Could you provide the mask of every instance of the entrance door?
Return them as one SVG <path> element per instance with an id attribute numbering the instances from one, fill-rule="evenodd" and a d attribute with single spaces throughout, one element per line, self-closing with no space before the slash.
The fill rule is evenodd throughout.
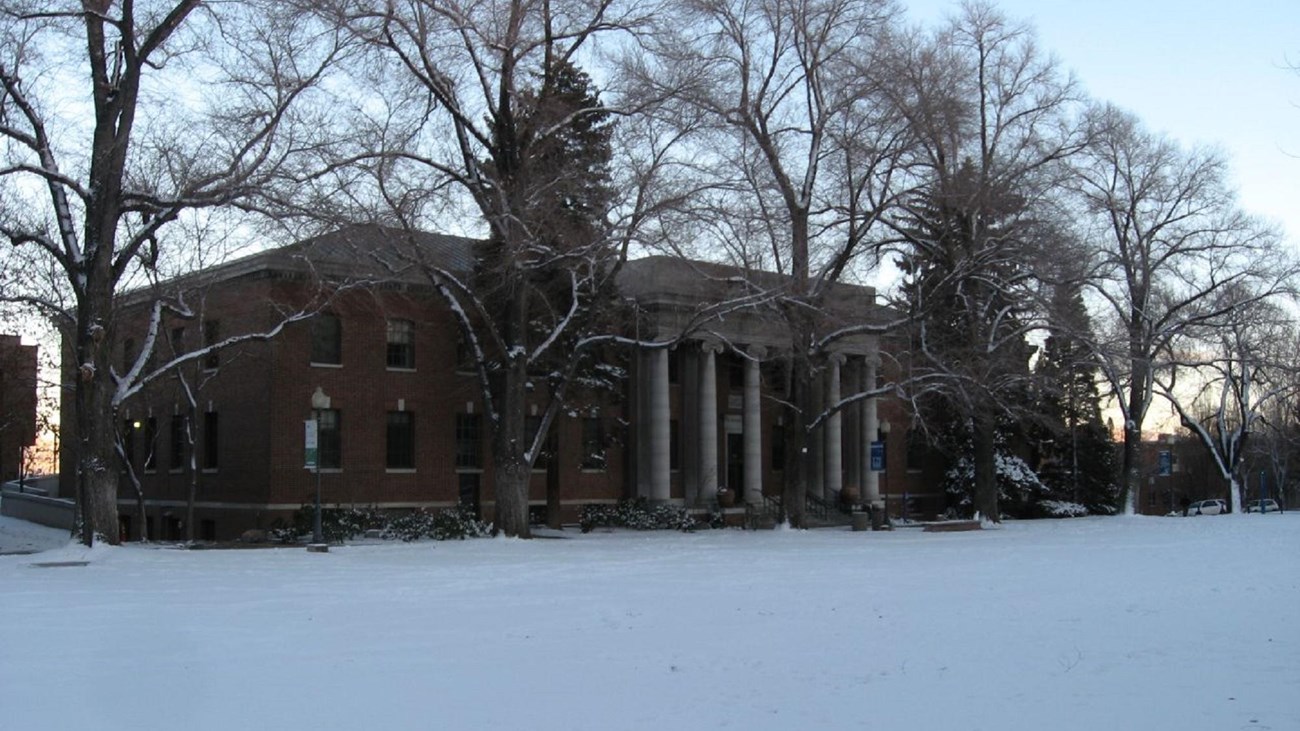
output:
<path id="1" fill-rule="evenodd" d="M 744 463 L 744 443 L 743 434 L 729 432 L 726 436 L 726 485 L 738 495 L 743 495 Z"/>

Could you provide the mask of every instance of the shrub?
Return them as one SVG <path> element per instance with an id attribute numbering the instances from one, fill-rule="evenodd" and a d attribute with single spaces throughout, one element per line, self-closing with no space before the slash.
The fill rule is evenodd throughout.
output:
<path id="1" fill-rule="evenodd" d="M 471 511 L 461 507 L 443 509 L 435 513 L 420 509 L 392 519 L 384 529 L 382 535 L 385 539 L 397 539 L 410 542 L 423 539 L 448 540 L 490 536 L 492 531 L 492 525 L 478 520 Z"/>
<path id="2" fill-rule="evenodd" d="M 462 540 L 466 538 L 487 537 L 492 534 L 493 524 L 480 521 L 476 518 L 473 512 L 463 507 L 457 507 L 440 511 L 434 518 L 431 537 L 436 540 Z"/>
<path id="3" fill-rule="evenodd" d="M 493 525 L 479 521 L 470 511 L 461 507 L 449 508 L 433 513 L 422 509 L 399 515 L 392 515 L 373 507 L 355 508 L 322 508 L 321 521 L 324 541 L 335 543 L 354 538 L 368 530 L 379 529 L 384 539 L 410 541 L 424 539 L 445 540 L 489 536 Z M 314 506 L 304 505 L 294 513 L 290 524 L 273 527 L 269 534 L 273 540 L 283 543 L 297 543 L 302 535 L 311 535 L 313 527 Z"/>
<path id="4" fill-rule="evenodd" d="M 675 530 L 688 531 L 696 529 L 696 521 L 684 507 L 666 504 L 652 506 L 644 497 L 621 501 L 616 505 L 590 504 L 583 506 L 580 515 L 580 525 L 583 532 L 588 532 L 597 527 L 622 527 L 637 530 Z"/>
<path id="5" fill-rule="evenodd" d="M 1037 505 L 1038 510 L 1044 517 L 1055 518 L 1066 518 L 1087 516 L 1090 512 L 1086 506 L 1074 502 L 1054 500 L 1042 500 Z"/>

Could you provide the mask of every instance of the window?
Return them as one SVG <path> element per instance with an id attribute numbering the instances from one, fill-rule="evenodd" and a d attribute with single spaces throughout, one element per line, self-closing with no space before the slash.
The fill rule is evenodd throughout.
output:
<path id="1" fill-rule="evenodd" d="M 133 366 L 138 354 L 136 348 L 136 341 L 132 338 L 125 338 L 123 346 L 122 374 L 128 373 Z"/>
<path id="2" fill-rule="evenodd" d="M 602 422 L 599 417 L 585 417 L 582 423 L 582 450 L 581 469 L 602 470 L 606 468 L 606 457 Z"/>
<path id="3" fill-rule="evenodd" d="M 477 519 L 480 514 L 480 488 L 479 481 L 481 476 L 477 473 L 461 473 L 458 477 L 458 503 L 461 508 L 468 511 Z"/>
<path id="4" fill-rule="evenodd" d="M 481 417 L 477 414 L 458 413 L 456 417 L 455 439 L 456 444 L 455 467 L 460 468 L 481 468 Z"/>
<path id="5" fill-rule="evenodd" d="M 156 417 L 147 417 L 145 424 L 145 440 L 146 454 L 144 467 L 146 471 L 155 471 L 157 468 L 157 449 L 158 429 Z"/>
<path id="6" fill-rule="evenodd" d="M 906 467 L 908 471 L 919 471 L 923 469 L 927 456 L 928 448 L 924 434 L 919 429 L 909 429 L 906 438 Z"/>
<path id="7" fill-rule="evenodd" d="M 124 454 L 124 458 L 127 463 L 134 466 L 135 458 L 135 421 L 128 419 L 122 423 L 122 450 Z"/>
<path id="8" fill-rule="evenodd" d="M 318 412 L 319 425 L 318 432 L 318 464 L 321 469 L 341 469 L 341 415 L 338 409 L 325 409 Z"/>
<path id="9" fill-rule="evenodd" d="M 414 330 L 413 323 L 408 320 L 387 320 L 387 367 L 399 369 L 414 369 L 415 365 L 414 354 Z"/>
<path id="10" fill-rule="evenodd" d="M 337 316 L 327 313 L 320 313 L 312 320 L 311 329 L 311 347 L 310 362 L 316 364 L 341 365 L 341 322 Z"/>
<path id="11" fill-rule="evenodd" d="M 396 411 L 387 413 L 386 442 L 386 468 L 391 469 L 414 469 L 414 421 L 412 412 L 402 411 Z"/>
<path id="12" fill-rule="evenodd" d="M 172 328 L 170 335 L 170 344 L 174 355 L 180 355 L 186 353 L 185 344 L 185 328 L 183 325 Z"/>
<path id="13" fill-rule="evenodd" d="M 788 368 L 784 360 L 772 360 L 761 363 L 762 384 L 774 395 L 787 395 Z"/>
<path id="14" fill-rule="evenodd" d="M 731 389 L 739 389 L 744 387 L 745 360 L 741 356 L 732 354 L 726 358 L 726 367 L 728 384 Z"/>
<path id="15" fill-rule="evenodd" d="M 220 339 L 220 322 L 217 320 L 206 320 L 203 324 L 203 332 L 204 346 L 209 348 L 215 346 Z M 213 350 L 204 355 L 203 366 L 204 370 L 217 370 L 220 364 L 219 351 Z"/>
<path id="16" fill-rule="evenodd" d="M 781 424 L 774 424 L 771 428 L 770 451 L 770 471 L 784 471 L 786 462 L 786 445 L 785 441 L 786 435 L 785 426 Z"/>
<path id="17" fill-rule="evenodd" d="M 205 412 L 204 417 L 204 433 L 203 470 L 216 470 L 219 465 L 219 418 L 217 412 Z"/>
<path id="18" fill-rule="evenodd" d="M 186 421 L 184 416 L 173 416 L 170 423 L 170 439 L 169 468 L 173 471 L 183 470 L 185 466 L 185 449 L 187 441 Z"/>
<path id="19" fill-rule="evenodd" d="M 681 353 L 675 349 L 668 350 L 668 380 L 670 384 L 680 384 L 681 359 Z"/>

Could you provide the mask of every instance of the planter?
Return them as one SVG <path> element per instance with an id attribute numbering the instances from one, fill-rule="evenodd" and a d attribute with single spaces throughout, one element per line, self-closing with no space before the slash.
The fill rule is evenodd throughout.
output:
<path id="1" fill-rule="evenodd" d="M 723 508 L 729 508 L 734 506 L 735 502 L 735 492 L 728 489 L 720 489 L 717 493 L 717 498 L 719 506 Z"/>
<path id="2" fill-rule="evenodd" d="M 858 504 L 859 500 L 859 489 L 855 486 L 844 486 L 839 494 L 841 504 L 848 506 L 852 506 Z"/>

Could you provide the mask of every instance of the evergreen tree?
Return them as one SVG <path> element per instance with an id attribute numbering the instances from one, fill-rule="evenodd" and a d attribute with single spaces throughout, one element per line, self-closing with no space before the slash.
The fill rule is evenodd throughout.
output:
<path id="1" fill-rule="evenodd" d="M 1102 419 L 1095 361 L 1085 342 L 1091 338 L 1091 323 L 1078 286 L 1064 283 L 1053 291 L 1051 332 L 1036 366 L 1037 395 L 1040 418 L 1035 427 L 1035 440 L 1039 449 L 1039 473 L 1053 500 L 1082 504 L 1092 513 L 1110 514 L 1116 511 L 1118 495 L 1118 465 L 1115 445 Z"/>
<path id="2" fill-rule="evenodd" d="M 974 164 L 967 162 L 934 183 L 911 207 L 907 236 L 911 246 L 898 262 L 907 279 L 903 285 L 914 324 L 910 357 L 913 382 L 921 386 L 917 401 L 922 415 L 954 459 L 969 456 L 972 474 L 962 489 L 972 489 L 974 509 L 992 519 L 998 519 L 998 453 L 1008 453 L 1007 445 L 1022 440 L 1019 417 L 1029 406 L 1028 360 L 1031 350 L 1024 338 L 1025 303 L 1032 301 L 1022 289 L 1029 280 L 1028 260 L 1036 243 L 1034 227 L 1022 217 L 1026 205 L 1018 195 L 981 177 Z"/>
<path id="3" fill-rule="evenodd" d="M 520 91 L 510 103 L 502 103 L 491 117 L 491 143 L 479 164 L 473 193 L 490 226 L 490 236 L 477 247 L 473 289 L 486 319 L 475 323 L 475 340 L 482 349 L 480 366 L 496 417 L 490 421 L 498 528 L 510 535 L 528 536 L 528 481 L 555 414 L 575 382 L 592 383 L 584 375 L 594 362 L 580 341 L 611 330 L 610 319 L 619 316 L 613 278 L 624 253 L 610 235 L 607 216 L 613 197 L 610 176 L 612 121 L 589 77 L 571 63 L 548 56 L 536 89 Z M 550 398 L 544 416 L 531 422 L 526 416 L 530 392 L 540 391 Z M 547 490 L 552 521 L 558 521 L 557 487 Z"/>

